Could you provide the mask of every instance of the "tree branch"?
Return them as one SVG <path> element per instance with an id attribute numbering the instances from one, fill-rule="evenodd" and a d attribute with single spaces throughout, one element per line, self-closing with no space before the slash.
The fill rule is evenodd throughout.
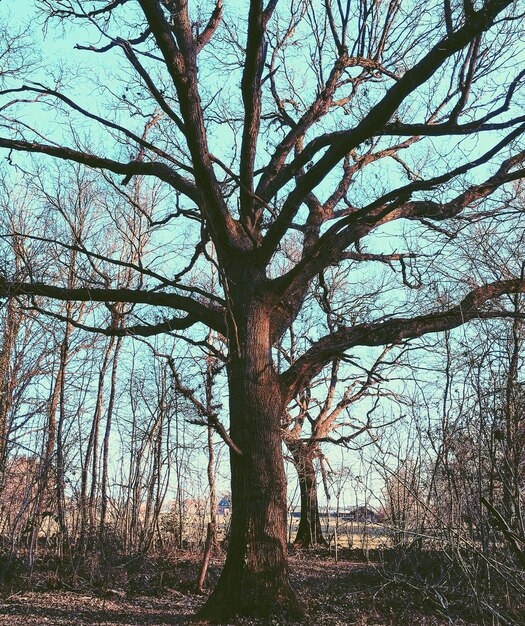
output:
<path id="1" fill-rule="evenodd" d="M 492 283 L 473 289 L 459 304 L 441 312 L 436 312 L 409 318 L 395 318 L 384 321 L 365 323 L 350 327 L 343 327 L 321 338 L 286 371 L 281 376 L 282 385 L 290 399 L 309 383 L 322 369 L 329 362 L 349 349 L 356 346 L 379 346 L 397 343 L 403 340 L 419 337 L 429 333 L 439 332 L 455 328 L 473 319 L 491 319 L 509 316 L 508 312 L 499 310 L 482 311 L 481 307 L 488 301 L 509 293 L 525 293 L 525 281 L 518 279 L 511 279 Z"/>
<path id="2" fill-rule="evenodd" d="M 240 180 L 242 184 L 240 192 L 241 208 L 241 215 L 249 231 L 253 233 L 253 225 L 254 217 L 252 213 L 254 165 L 261 118 L 261 105 L 262 101 L 261 82 L 266 57 L 267 43 L 265 39 L 265 27 L 267 21 L 264 17 L 262 0 L 251 0 L 248 18 L 248 33 L 243 74 L 241 84 L 241 91 L 244 108 L 244 121 L 241 146 L 240 161 Z"/>
<path id="3" fill-rule="evenodd" d="M 285 301 L 288 293 L 294 293 L 326 267 L 342 260 L 348 247 L 368 234 L 380 225 L 398 219 L 431 219 L 440 220 L 455 217 L 471 203 L 488 196 L 504 184 L 525 177 L 525 169 L 510 171 L 525 161 L 525 150 L 503 161 L 495 174 L 482 183 L 470 187 L 466 191 L 447 203 L 438 203 L 431 201 L 409 202 L 411 195 L 417 192 L 428 191 L 488 162 L 504 148 L 525 132 L 525 127 L 519 127 L 479 158 L 433 178 L 425 180 L 419 180 L 389 192 L 364 208 L 352 212 L 346 217 L 339 220 L 328 229 L 300 262 L 286 274 L 274 280 L 274 289 Z"/>
<path id="4" fill-rule="evenodd" d="M 101 327 L 88 325 L 80 322 L 69 316 L 47 310 L 33 303 L 31 306 L 22 308 L 36 311 L 46 316 L 70 324 L 74 327 L 85 331 L 111 337 L 125 337 L 129 336 L 148 337 L 180 330 L 185 330 L 189 328 L 200 321 L 193 315 L 188 315 L 184 317 L 175 317 L 156 324 L 149 324 L 125 326 L 117 326 L 111 325 L 107 327 Z"/>
<path id="5" fill-rule="evenodd" d="M 104 288 L 68 288 L 52 286 L 37 282 L 28 283 L 16 282 L 10 282 L 0 276 L 0 297 L 9 297 L 25 295 L 32 296 L 40 296 L 62 301 L 75 301 L 112 303 L 116 302 L 142 304 L 177 309 L 187 312 L 193 319 L 193 324 L 197 321 L 204 323 L 226 336 L 226 329 L 224 312 L 221 308 L 209 303 L 202 303 L 189 297 L 176 294 L 153 291 L 136 290 L 125 288 L 108 289 Z"/>
<path id="6" fill-rule="evenodd" d="M 162 54 L 178 95 L 180 110 L 184 124 L 186 142 L 192 159 L 196 185 L 202 200 L 201 204 L 207 223 L 210 234 L 220 254 L 226 249 L 251 249 L 253 244 L 239 223 L 234 220 L 230 214 L 214 172 L 208 145 L 204 118 L 198 86 L 197 53 L 197 46 L 193 36 L 186 1 L 170 3 L 173 24 L 169 23 L 158 0 L 138 0 L 157 44 Z"/>
<path id="7" fill-rule="evenodd" d="M 409 70 L 389 89 L 385 95 L 370 111 L 355 128 L 336 137 L 329 146 L 325 153 L 300 179 L 295 188 L 288 196 L 277 219 L 271 225 L 259 250 L 259 256 L 262 261 L 268 261 L 272 256 L 306 196 L 318 185 L 344 156 L 363 142 L 378 133 L 386 124 L 408 95 L 428 80 L 447 59 L 467 45 L 480 34 L 491 27 L 499 13 L 511 4 L 513 0 L 491 0 L 479 11 L 472 14 L 462 27 L 440 41 L 414 66 Z M 299 170 L 311 159 L 306 149 L 298 155 L 290 164 L 282 168 L 264 198 L 265 202 L 294 177 Z"/>
<path id="8" fill-rule="evenodd" d="M 18 151 L 44 154 L 57 158 L 82 164 L 92 168 L 108 170 L 114 173 L 129 176 L 139 175 L 148 176 L 154 176 L 167 183 L 176 190 L 182 193 L 198 204 L 200 199 L 196 187 L 192 182 L 178 174 L 167 164 L 156 162 L 132 161 L 128 163 L 123 163 L 107 158 L 61 146 L 50 145 L 0 137 L 0 147 Z"/>
<path id="9" fill-rule="evenodd" d="M 223 12 L 223 0 L 217 0 L 215 8 L 211 15 L 209 20 L 203 32 L 199 34 L 196 40 L 196 44 L 197 52 L 200 52 L 205 45 L 211 40 L 221 21 Z"/>
<path id="10" fill-rule="evenodd" d="M 242 451 L 234 442 L 224 426 L 220 421 L 216 413 L 207 409 L 202 402 L 198 399 L 193 390 L 183 384 L 178 373 L 172 357 L 168 355 L 160 355 L 167 358 L 177 391 L 192 403 L 200 416 L 205 419 L 199 420 L 191 420 L 191 424 L 210 426 L 214 429 L 233 452 L 239 456 L 243 455 Z M 160 353 L 154 351 L 157 355 Z"/>

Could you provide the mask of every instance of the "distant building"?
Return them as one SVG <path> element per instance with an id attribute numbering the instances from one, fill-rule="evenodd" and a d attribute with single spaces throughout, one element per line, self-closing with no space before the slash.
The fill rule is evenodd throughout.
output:
<path id="1" fill-rule="evenodd" d="M 355 521 L 359 522 L 380 523 L 384 522 L 384 516 L 373 509 L 369 507 L 363 506 L 358 506 L 347 512 L 342 513 L 341 516 L 344 521 Z"/>
<path id="2" fill-rule="evenodd" d="M 217 515 L 221 516 L 230 515 L 231 511 L 231 501 L 230 497 L 227 496 L 222 498 L 219 502 L 217 506 Z"/>

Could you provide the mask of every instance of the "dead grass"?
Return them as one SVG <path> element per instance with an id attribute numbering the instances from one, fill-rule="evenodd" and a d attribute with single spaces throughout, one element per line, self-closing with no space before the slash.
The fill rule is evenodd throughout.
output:
<path id="1" fill-rule="evenodd" d="M 308 608 L 310 621 L 302 623 L 323 626 L 445 626 L 470 626 L 484 622 L 465 618 L 465 606 L 448 606 L 445 611 L 433 597 L 400 582 L 395 584 L 385 578 L 380 565 L 356 561 L 348 551 L 345 559 L 337 563 L 324 552 L 297 552 L 291 555 L 291 568 L 294 585 Z M 206 598 L 193 592 L 198 570 L 198 558 L 188 555 L 173 563 L 169 585 L 157 588 L 155 594 L 150 587 L 150 595 L 141 595 L 138 587 L 106 589 L 103 593 L 88 593 L 64 589 L 56 590 L 29 590 L 0 594 L 0 624 L 8 626 L 113 626 L 190 624 L 193 616 Z M 238 619 L 230 624 L 267 626 L 292 623 L 278 619 L 270 620 Z M 212 586 L 221 568 L 221 558 L 215 558 L 210 569 L 208 585 Z"/>

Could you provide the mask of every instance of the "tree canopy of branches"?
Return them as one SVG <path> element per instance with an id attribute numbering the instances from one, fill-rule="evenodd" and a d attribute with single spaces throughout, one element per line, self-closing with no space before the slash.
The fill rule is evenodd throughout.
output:
<path id="1" fill-rule="evenodd" d="M 201 615 L 215 619 L 237 614 L 304 611 L 289 583 L 286 559 L 286 489 L 280 424 L 289 402 L 331 363 L 363 347 L 378 348 L 459 326 L 477 318 L 508 317 L 502 295 L 525 291 L 522 276 L 502 275 L 493 281 L 475 280 L 453 264 L 455 232 L 500 209 L 516 181 L 524 177 L 522 86 L 525 71 L 516 66 L 522 52 L 524 3 L 519 0 L 355 1 L 310 0 L 192 3 L 187 0 L 41 0 L 35 3 L 46 32 L 61 27 L 64 41 L 76 43 L 63 68 L 27 52 L 30 41 L 9 32 L 3 42 L 7 70 L 2 74 L 0 143 L 10 164 L 25 173 L 49 166 L 49 159 L 73 162 L 98 171 L 124 196 L 132 183 L 162 195 L 162 213 L 148 215 L 151 240 L 133 261 L 97 253 L 96 237 L 63 241 L 44 229 L 16 236 L 38 239 L 42 250 L 76 250 L 76 271 L 62 272 L 60 252 L 37 264 L 28 257 L 18 272 L 7 258 L 0 273 L 0 297 L 15 298 L 79 327 L 110 336 L 149 336 L 167 332 L 204 346 L 210 329 L 221 339 L 229 384 L 229 431 L 212 416 L 212 424 L 231 447 L 232 517 L 228 555 L 222 574 Z M 328 325 L 311 323 L 300 354 L 290 363 L 277 358 L 276 348 L 311 301 L 312 287 L 319 295 L 316 306 L 322 312 L 323 290 L 339 290 Z M 106 304 L 91 312 L 91 321 L 75 319 L 75 308 L 60 309 L 59 302 L 86 302 Z M 371 277 L 370 264 L 393 270 L 392 286 Z M 95 259 L 107 269 L 97 277 L 84 268 Z M 349 267 L 352 279 L 338 283 L 336 267 Z M 130 305 L 124 321 L 118 305 Z M 126 284 L 117 281 L 125 266 Z"/>

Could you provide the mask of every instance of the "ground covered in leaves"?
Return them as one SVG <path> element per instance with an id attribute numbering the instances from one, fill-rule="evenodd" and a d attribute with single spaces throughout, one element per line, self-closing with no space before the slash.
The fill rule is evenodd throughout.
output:
<path id="1" fill-rule="evenodd" d="M 0 595 L 0 624 L 8 626 L 120 626 L 143 625 L 156 626 L 190 624 L 193 616 L 205 600 L 206 595 L 195 593 L 195 587 L 199 566 L 198 557 L 185 555 L 172 562 L 149 562 L 149 568 L 141 564 L 135 579 L 128 573 L 125 586 L 111 588 L 106 585 L 83 587 L 82 579 L 78 578 L 75 588 L 58 580 L 53 581 L 46 577 L 32 579 L 32 585 L 23 590 L 4 590 Z M 469 614 L 468 605 L 459 601 L 457 606 L 446 601 L 432 589 L 416 588 L 406 578 L 387 576 L 380 563 L 366 562 L 349 553 L 336 563 L 332 554 L 297 552 L 290 557 L 294 585 L 308 609 L 310 621 L 301 623 L 323 626 L 353 625 L 360 626 L 382 626 L 395 625 L 412 626 L 471 625 L 483 623 L 473 614 Z M 280 618 L 255 620 L 244 618 L 229 623 L 241 625 L 252 624 L 262 626 L 274 624 L 292 624 Z M 216 557 L 211 565 L 207 583 L 212 586 L 220 570 L 222 558 Z"/>

